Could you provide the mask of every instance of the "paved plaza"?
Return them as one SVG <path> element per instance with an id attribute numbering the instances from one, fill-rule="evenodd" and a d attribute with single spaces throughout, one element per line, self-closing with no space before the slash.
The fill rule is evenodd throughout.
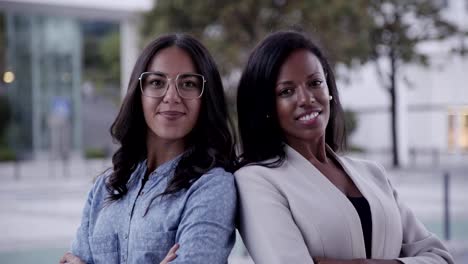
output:
<path id="1" fill-rule="evenodd" d="M 91 186 L 94 178 L 111 163 L 107 160 L 93 160 L 89 161 L 77 159 L 66 163 L 59 161 L 47 161 L 25 162 L 18 165 L 11 163 L 0 163 L 0 242 L 0 264 L 57 263 L 58 258 L 68 247 L 80 220 L 82 207 L 87 193 Z M 460 264 L 468 263 L 468 168 L 454 168 L 449 170 L 439 169 L 417 169 L 395 170 L 389 171 L 389 176 L 397 189 L 401 198 L 415 213 L 428 228 L 443 238 L 443 199 L 442 176 L 445 171 L 450 171 L 450 239 L 447 243 Z M 230 263 L 236 264 L 253 263 L 242 256 L 244 251 L 241 245 L 237 245 L 232 253 L 233 257 Z"/>

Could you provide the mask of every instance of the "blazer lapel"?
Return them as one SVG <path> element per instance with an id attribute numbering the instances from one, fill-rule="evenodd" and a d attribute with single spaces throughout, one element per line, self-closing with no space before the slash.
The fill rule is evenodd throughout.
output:
<path id="1" fill-rule="evenodd" d="M 386 223 L 387 219 L 382 201 L 378 191 L 378 187 L 372 179 L 373 176 L 364 168 L 357 168 L 347 160 L 342 158 L 337 155 L 330 149 L 331 154 L 332 153 L 355 184 L 363 196 L 365 197 L 369 204 L 371 212 L 372 222 L 372 248 L 371 257 L 374 258 L 383 257 L 385 250 L 384 246 L 387 235 Z"/>
<path id="2" fill-rule="evenodd" d="M 325 193 L 329 199 L 330 206 L 335 207 L 340 215 L 336 217 L 340 224 L 347 225 L 347 229 L 352 240 L 350 247 L 352 248 L 353 258 L 366 258 L 363 233 L 359 216 L 353 205 L 346 196 L 315 167 L 299 153 L 290 146 L 286 145 L 287 164 L 282 165 L 289 165 L 295 167 L 299 173 L 306 174 L 305 177 L 311 178 L 317 185 L 321 186 L 321 191 Z"/>

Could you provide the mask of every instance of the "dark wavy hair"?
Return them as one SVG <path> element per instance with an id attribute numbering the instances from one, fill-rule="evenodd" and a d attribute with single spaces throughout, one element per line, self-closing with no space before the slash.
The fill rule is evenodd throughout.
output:
<path id="1" fill-rule="evenodd" d="M 191 57 L 198 73 L 203 75 L 206 80 L 205 89 L 201 101 L 201 107 L 196 125 L 187 137 L 188 149 L 182 156 L 168 185 L 163 194 L 171 194 L 188 187 L 202 175 L 214 167 L 222 167 L 228 171 L 233 172 L 234 144 L 231 122 L 228 116 L 223 87 L 219 72 L 213 59 L 206 48 L 194 38 L 186 34 L 179 33 L 161 36 L 147 45 L 138 58 L 131 74 L 127 92 L 117 116 L 110 129 L 111 136 L 120 146 L 112 157 L 113 169 L 106 183 L 110 201 L 118 200 L 128 192 L 127 183 L 132 173 L 136 169 L 137 165 L 147 157 L 146 141 L 147 125 L 144 118 L 141 99 L 141 91 L 139 87 L 139 77 L 141 73 L 146 71 L 151 60 L 160 51 L 169 47 L 175 46 L 187 52 Z"/>
<path id="2" fill-rule="evenodd" d="M 326 142 L 333 150 L 338 151 L 344 150 L 346 144 L 345 139 L 344 114 L 340 101 L 333 71 L 325 55 L 314 42 L 303 33 L 292 31 L 280 31 L 269 35 L 255 47 L 250 56 L 241 77 L 238 87 L 237 99 L 238 125 L 240 135 L 242 152 L 239 159 L 238 167 L 252 163 L 260 164 L 269 167 L 279 167 L 283 162 L 286 155 L 284 150 L 285 142 L 285 136 L 279 124 L 276 109 L 275 87 L 281 66 L 290 54 L 297 50 L 304 49 L 313 53 L 320 61 L 325 74 L 329 92 L 333 99 L 330 104 L 330 116 L 326 131 Z"/>

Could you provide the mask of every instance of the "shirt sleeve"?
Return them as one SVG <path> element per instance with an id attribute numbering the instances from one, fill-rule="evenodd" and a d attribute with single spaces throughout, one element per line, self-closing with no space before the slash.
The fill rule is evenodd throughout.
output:
<path id="1" fill-rule="evenodd" d="M 391 182 L 388 181 L 393 191 L 393 195 L 399 209 L 403 231 L 403 238 L 401 251 L 398 260 L 406 264 L 443 264 L 441 263 L 453 264 L 454 261 L 451 255 L 440 239 L 425 228 L 424 224 L 418 220 L 410 208 L 400 201 L 397 191 L 392 186 Z M 379 166 L 381 171 L 384 169 Z"/>
<path id="2" fill-rule="evenodd" d="M 76 235 L 72 243 L 71 248 L 71 253 L 79 258 L 86 263 L 93 264 L 93 260 L 89 242 L 90 230 L 90 222 L 93 204 L 95 204 L 95 196 L 96 190 L 100 184 L 104 184 L 103 181 L 104 175 L 101 175 L 96 181 L 92 189 L 88 193 L 84 208 L 82 212 L 82 216 L 80 225 L 77 230 Z"/>
<path id="3" fill-rule="evenodd" d="M 275 186 L 261 175 L 252 172 L 248 170 L 241 170 L 237 172 L 235 177 L 239 198 L 239 224 L 238 228 L 242 238 L 254 262 L 259 264 L 308 263 L 314 263 L 302 235 L 293 218 L 287 200 Z"/>
<path id="4" fill-rule="evenodd" d="M 191 263 L 195 264 L 200 263 L 227 263 L 227 260 L 235 241 L 235 218 L 237 198 L 233 175 L 224 171 L 225 170 L 215 169 L 216 170 L 204 175 L 193 184 L 189 190 L 190 194 L 187 199 L 184 210 L 182 213 L 176 236 L 176 242 L 181 245 L 177 252 L 177 258 L 170 263 L 174 264 Z"/>

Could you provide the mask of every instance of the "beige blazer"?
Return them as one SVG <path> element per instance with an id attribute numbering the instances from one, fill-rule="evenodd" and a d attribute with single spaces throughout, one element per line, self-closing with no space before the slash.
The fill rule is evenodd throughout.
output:
<path id="1" fill-rule="evenodd" d="M 259 264 L 292 263 L 313 263 L 312 257 L 317 256 L 342 259 L 366 258 L 364 240 L 359 215 L 348 198 L 329 181 L 325 176 L 300 154 L 290 147 L 286 145 L 286 159 L 282 166 L 275 168 L 253 165 L 245 166 L 234 173 L 239 195 L 239 230 L 245 244 L 255 263 Z M 398 259 L 405 263 L 438 263 L 454 263 L 451 255 L 438 238 L 429 232 L 407 207 L 400 202 L 382 167 L 367 161 L 338 156 L 328 147 L 328 152 L 336 158 L 369 203 L 372 217 L 372 259 Z"/>

